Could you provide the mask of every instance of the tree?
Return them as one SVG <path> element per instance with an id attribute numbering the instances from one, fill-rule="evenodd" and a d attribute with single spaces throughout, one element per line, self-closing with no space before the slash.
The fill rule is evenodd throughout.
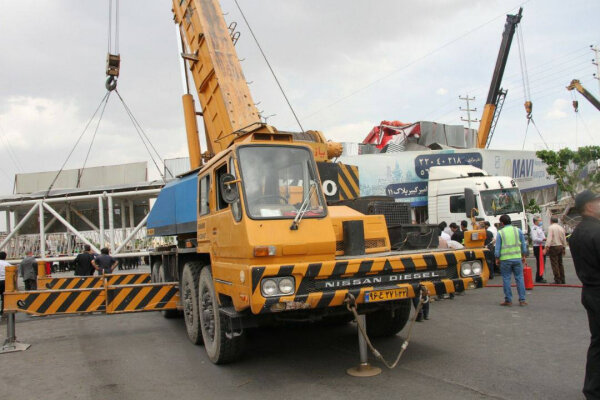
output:
<path id="1" fill-rule="evenodd" d="M 539 205 L 537 203 L 535 199 L 530 199 L 528 203 L 525 207 L 526 212 L 530 214 L 537 214 L 541 213 L 541 209 Z"/>
<path id="2" fill-rule="evenodd" d="M 536 151 L 537 157 L 543 161 L 547 166 L 546 171 L 555 178 L 558 186 L 561 191 L 568 193 L 574 198 L 583 187 L 597 191 L 600 189 L 600 172 L 597 163 L 600 158 L 600 146 L 586 146 L 579 148 L 575 151 L 565 148 L 557 152 L 549 150 Z"/>

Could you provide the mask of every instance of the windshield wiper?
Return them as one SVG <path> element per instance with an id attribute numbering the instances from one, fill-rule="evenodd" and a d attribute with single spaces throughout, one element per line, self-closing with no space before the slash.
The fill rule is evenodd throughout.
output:
<path id="1" fill-rule="evenodd" d="M 309 190 L 306 197 L 304 198 L 302 203 L 290 227 L 290 230 L 297 230 L 299 225 L 300 221 L 309 208 L 310 203 L 310 199 L 314 190 L 316 189 L 315 181 L 311 182 Z"/>

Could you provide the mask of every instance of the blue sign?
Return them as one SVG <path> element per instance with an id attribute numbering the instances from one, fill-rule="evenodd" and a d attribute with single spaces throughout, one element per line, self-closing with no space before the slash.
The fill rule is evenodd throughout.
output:
<path id="1" fill-rule="evenodd" d="M 428 182 L 412 182 L 410 183 L 405 183 L 391 184 L 386 187 L 386 195 L 396 198 L 400 198 L 419 197 L 427 196 L 428 190 Z"/>
<path id="2" fill-rule="evenodd" d="M 418 177 L 422 179 L 429 179 L 429 168 L 436 166 L 469 165 L 479 168 L 482 168 L 482 155 L 479 153 L 449 153 L 445 154 L 432 154 L 420 155 L 415 158 L 415 171 Z"/>

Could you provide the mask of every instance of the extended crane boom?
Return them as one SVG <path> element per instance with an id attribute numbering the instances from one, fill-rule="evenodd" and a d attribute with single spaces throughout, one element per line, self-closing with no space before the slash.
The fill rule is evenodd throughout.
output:
<path id="1" fill-rule="evenodd" d="M 520 8 L 518 14 L 514 15 L 507 15 L 505 26 L 496 64 L 491 82 L 490 87 L 481 120 L 478 134 L 477 145 L 478 148 L 486 148 L 489 144 L 490 133 L 496 112 L 498 108 L 498 102 L 503 92 L 500 87 L 514 34 L 517 26 L 521 19 L 522 15 L 522 8 Z"/>
<path id="2" fill-rule="evenodd" d="M 579 80 L 573 79 L 570 84 L 567 88 L 570 92 L 572 90 L 576 90 L 580 93 L 593 105 L 600 111 L 600 101 L 599 101 L 589 92 L 582 86 Z"/>
<path id="3" fill-rule="evenodd" d="M 232 133 L 251 127 L 260 125 L 259 113 L 255 106 L 243 73 L 228 29 L 222 16 L 222 12 L 218 2 L 213 0 L 198 0 L 190 2 L 174 0 L 173 5 L 175 20 L 179 27 L 181 36 L 185 45 L 182 57 L 186 60 L 194 80 L 204 119 L 211 122 L 205 124 L 208 151 L 212 156 L 229 147 L 235 138 Z"/>

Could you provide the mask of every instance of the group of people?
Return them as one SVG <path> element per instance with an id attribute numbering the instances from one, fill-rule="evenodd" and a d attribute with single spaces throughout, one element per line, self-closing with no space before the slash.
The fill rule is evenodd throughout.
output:
<path id="1" fill-rule="evenodd" d="M 566 234 L 564 228 L 558 224 L 558 218 L 555 216 L 551 217 L 551 224 L 548 229 L 548 235 L 547 238 L 543 230 L 543 223 L 541 217 L 534 215 L 531 231 L 531 236 L 534 254 L 536 259 L 536 282 L 541 283 L 547 283 L 543 276 L 544 267 L 546 264 L 546 255 L 550 258 L 555 284 L 566 284 L 565 278 L 563 262 L 562 258 L 565 254 L 567 245 Z"/>
<path id="2" fill-rule="evenodd" d="M 96 270 L 99 275 L 112 273 L 118 264 L 118 261 L 111 256 L 108 248 L 102 248 L 100 254 L 95 254 L 89 245 L 85 245 L 84 251 L 76 256 L 75 261 L 75 276 L 88 276 L 93 275 Z"/>

